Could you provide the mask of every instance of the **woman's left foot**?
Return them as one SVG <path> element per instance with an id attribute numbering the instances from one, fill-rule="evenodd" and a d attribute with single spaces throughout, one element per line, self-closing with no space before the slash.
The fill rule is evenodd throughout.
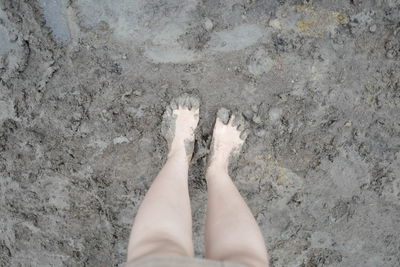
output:
<path id="1" fill-rule="evenodd" d="M 218 168 L 223 169 L 227 171 L 231 160 L 235 161 L 237 158 L 242 147 L 244 143 L 248 133 L 245 129 L 246 129 L 246 123 L 240 115 L 229 115 L 230 111 L 222 107 L 218 112 L 213 132 L 211 147 L 211 152 L 208 169 Z"/>
<path id="2" fill-rule="evenodd" d="M 169 149 L 168 157 L 178 154 L 184 153 L 190 161 L 193 153 L 194 141 L 194 133 L 199 120 L 199 108 L 200 102 L 198 98 L 192 95 L 184 94 L 172 100 L 170 104 L 167 107 L 163 116 L 162 129 L 162 133 L 168 143 Z"/>

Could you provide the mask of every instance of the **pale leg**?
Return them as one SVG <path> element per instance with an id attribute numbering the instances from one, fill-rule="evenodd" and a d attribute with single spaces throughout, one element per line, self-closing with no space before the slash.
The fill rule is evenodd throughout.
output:
<path id="1" fill-rule="evenodd" d="M 128 249 L 128 262 L 149 255 L 172 255 L 193 256 L 191 209 L 188 188 L 188 163 L 190 156 L 188 153 L 188 142 L 193 141 L 193 133 L 198 121 L 198 108 L 190 110 L 183 105 L 172 111 L 175 118 L 175 132 L 166 164 L 164 166 L 154 181 L 146 195 L 137 213 L 131 233 Z"/>
<path id="2" fill-rule="evenodd" d="M 217 118 L 213 136 L 213 154 L 206 175 L 208 187 L 208 203 L 206 223 L 206 234 L 205 238 L 206 254 L 207 258 L 230 261 L 244 264 L 250 266 L 268 266 L 268 257 L 264 241 L 259 228 L 250 210 L 241 196 L 228 174 L 228 170 L 229 158 L 232 152 L 239 149 L 243 142 L 240 138 L 240 130 L 232 126 L 233 117 L 226 126 Z"/>

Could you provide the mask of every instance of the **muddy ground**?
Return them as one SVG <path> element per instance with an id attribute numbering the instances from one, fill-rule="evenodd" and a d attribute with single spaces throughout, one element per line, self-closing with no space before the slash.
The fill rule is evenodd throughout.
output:
<path id="1" fill-rule="evenodd" d="M 197 255 L 202 255 L 206 197 L 206 184 L 203 176 L 215 113 L 222 106 L 243 112 L 251 127 L 251 134 L 236 168 L 232 169 L 234 180 L 254 213 L 265 237 L 273 266 L 399 266 L 400 254 L 400 0 L 339 1 L 265 0 L 230 1 L 216 0 L 118 0 L 0 0 L 0 266 L 122 266 L 126 256 L 126 250 L 132 219 L 142 199 L 165 158 L 166 144 L 160 133 L 162 113 L 171 98 L 187 91 L 201 97 L 201 119 L 190 175 L 190 190 L 193 206 L 195 250 Z"/>

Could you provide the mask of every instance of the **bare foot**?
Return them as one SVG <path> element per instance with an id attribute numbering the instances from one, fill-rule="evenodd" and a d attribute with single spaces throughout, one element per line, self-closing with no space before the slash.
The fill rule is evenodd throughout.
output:
<path id="1" fill-rule="evenodd" d="M 213 137 L 211 147 L 211 156 L 209 162 L 209 169 L 218 168 L 222 168 L 227 171 L 230 161 L 237 156 L 238 156 L 242 146 L 247 136 L 247 132 L 245 130 L 245 124 L 243 118 L 239 115 L 233 115 L 229 117 L 229 110 L 222 108 L 218 111 L 216 121 L 213 132 Z"/>
<path id="2" fill-rule="evenodd" d="M 184 153 L 190 161 L 193 152 L 194 138 L 194 132 L 197 126 L 199 119 L 199 99 L 193 96 L 186 94 L 172 100 L 170 104 L 167 108 L 163 116 L 163 120 L 161 129 L 163 135 L 168 142 L 169 152 L 168 157 Z"/>

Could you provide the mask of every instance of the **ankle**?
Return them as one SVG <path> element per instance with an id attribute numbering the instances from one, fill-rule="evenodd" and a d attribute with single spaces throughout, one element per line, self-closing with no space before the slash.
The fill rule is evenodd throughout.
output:
<path id="1" fill-rule="evenodd" d="M 223 162 L 211 162 L 207 168 L 206 173 L 207 178 L 209 176 L 211 176 L 225 174 L 229 173 L 228 172 L 228 164 Z"/>
<path id="2" fill-rule="evenodd" d="M 187 157 L 185 149 L 185 147 L 182 143 L 182 145 L 173 144 L 170 149 L 168 155 L 168 159 L 173 158 L 180 158 L 184 157 L 185 158 Z"/>

